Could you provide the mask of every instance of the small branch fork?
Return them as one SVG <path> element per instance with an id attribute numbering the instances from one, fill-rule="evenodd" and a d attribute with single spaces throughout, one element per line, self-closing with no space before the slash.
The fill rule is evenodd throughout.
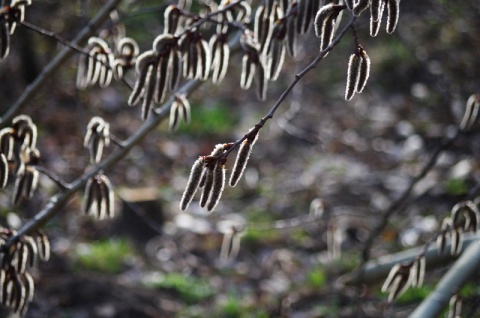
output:
<path id="1" fill-rule="evenodd" d="M 227 150 L 223 154 L 219 155 L 217 159 L 220 159 L 221 157 L 225 158 L 237 147 L 246 139 L 253 139 L 257 135 L 259 131 L 265 124 L 268 120 L 272 118 L 277 110 L 293 89 L 302 78 L 309 72 L 316 67 L 319 62 L 340 42 L 343 37 L 354 24 L 357 18 L 356 16 L 353 16 L 347 24 L 335 38 L 328 46 L 328 47 L 321 51 L 313 61 L 299 73 L 295 75 L 294 79 L 291 83 L 280 96 L 270 110 L 253 128 L 253 129 L 246 134 L 240 139 L 228 145 Z"/>

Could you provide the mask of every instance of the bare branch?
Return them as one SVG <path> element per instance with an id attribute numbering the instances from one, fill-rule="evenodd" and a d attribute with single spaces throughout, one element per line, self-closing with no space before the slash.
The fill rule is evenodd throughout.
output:
<path id="1" fill-rule="evenodd" d="M 24 92 L 0 119 L 0 129 L 8 126 L 15 115 L 19 113 L 24 106 L 31 100 L 44 84 L 49 77 L 70 57 L 76 52 L 69 47 L 65 47 L 43 70 L 32 83 L 25 88 Z M 87 25 L 79 33 L 72 42 L 73 44 L 77 45 L 91 36 L 109 16 L 110 13 L 122 0 L 110 0 Z"/>

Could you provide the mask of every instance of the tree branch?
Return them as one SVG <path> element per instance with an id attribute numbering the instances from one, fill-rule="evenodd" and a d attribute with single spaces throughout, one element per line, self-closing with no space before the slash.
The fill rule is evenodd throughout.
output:
<path id="1" fill-rule="evenodd" d="M 473 274 L 477 272 L 480 265 L 480 242 L 477 238 L 466 250 L 449 270 L 442 278 L 436 287 L 434 291 L 430 293 L 428 297 L 420 304 L 410 316 L 412 318 L 421 318 L 438 317 L 453 295 L 461 289 L 461 288 Z"/>
<path id="2" fill-rule="evenodd" d="M 362 253 L 362 266 L 370 257 L 370 251 L 374 241 L 382 232 L 386 226 L 390 217 L 401 209 L 406 207 L 406 202 L 417 183 L 422 180 L 435 165 L 441 153 L 444 151 L 456 140 L 460 133 L 461 132 L 457 130 L 453 136 L 445 140 L 436 150 L 432 155 L 419 174 L 411 180 L 409 185 L 398 199 L 393 202 L 390 206 L 383 214 L 381 219 L 375 228 L 371 232 L 365 243 Z"/>
<path id="3" fill-rule="evenodd" d="M 32 83 L 27 86 L 24 92 L 0 119 L 0 128 L 7 127 L 15 116 L 35 95 L 51 75 L 70 57 L 76 52 L 69 47 L 65 47 L 42 71 Z M 110 13 L 122 0 L 111 0 L 106 4 L 105 4 L 95 17 L 82 29 L 72 42 L 73 44 L 77 45 L 90 37 L 109 16 Z"/>
<path id="4" fill-rule="evenodd" d="M 348 285 L 370 284 L 378 282 L 386 278 L 393 266 L 400 263 L 410 261 L 423 252 L 424 247 L 420 246 L 394 254 L 388 255 L 366 262 L 360 269 L 361 274 L 354 273 L 350 273 L 340 278 L 343 284 Z M 438 252 L 438 248 L 436 244 L 431 244 L 425 254 L 427 268 L 434 268 L 443 265 L 456 258 L 458 256 L 453 256 L 449 253 L 441 254 Z M 466 233 L 463 237 L 462 253 L 473 243 L 478 241 L 480 238 L 480 234 Z M 450 242 L 445 246 L 445 251 L 450 251 L 451 246 Z"/>

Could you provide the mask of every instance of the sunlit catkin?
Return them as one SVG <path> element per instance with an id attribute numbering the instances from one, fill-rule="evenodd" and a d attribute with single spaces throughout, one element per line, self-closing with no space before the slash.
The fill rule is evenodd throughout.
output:
<path id="1" fill-rule="evenodd" d="M 0 187 L 1 189 L 5 188 L 6 185 L 8 181 L 8 176 L 9 172 L 8 163 L 6 156 L 2 153 L 0 153 Z"/>
<path id="2" fill-rule="evenodd" d="M 218 160 L 214 168 L 213 173 L 213 182 L 212 189 L 210 195 L 208 199 L 207 208 L 208 211 L 212 211 L 218 203 L 223 192 L 225 184 L 225 180 L 226 170 L 222 161 L 223 160 Z"/>
<path id="3" fill-rule="evenodd" d="M 214 175 L 213 168 L 207 167 L 206 172 L 203 172 L 206 174 L 205 178 L 205 182 L 203 187 L 203 191 L 200 200 L 200 205 L 202 208 L 206 206 L 208 200 L 213 187 L 214 179 Z"/>
<path id="4" fill-rule="evenodd" d="M 366 52 L 362 47 L 359 51 L 360 59 L 361 59 L 359 68 L 358 73 L 358 77 L 355 90 L 356 93 L 361 93 L 363 90 L 367 82 L 369 76 L 370 70 L 370 61 L 369 57 Z"/>
<path id="5" fill-rule="evenodd" d="M 192 167 L 190 175 L 184 192 L 182 198 L 180 202 L 180 209 L 184 211 L 187 209 L 192 200 L 194 195 L 198 189 L 204 170 L 204 161 L 203 157 L 199 157 L 201 158 L 197 159 Z"/>
<path id="6" fill-rule="evenodd" d="M 393 33 L 398 23 L 399 15 L 399 6 L 400 0 L 386 0 L 387 12 L 388 16 L 387 17 L 387 22 L 386 29 L 387 33 Z"/>
<path id="7" fill-rule="evenodd" d="M 356 54 L 352 54 L 349 59 L 347 77 L 345 96 L 346 101 L 347 100 L 351 100 L 355 92 L 357 86 L 359 75 L 359 71 L 361 62 L 361 58 L 360 55 Z"/>
<path id="8" fill-rule="evenodd" d="M 411 283 L 412 287 L 418 288 L 422 286 L 425 274 L 426 261 L 425 256 L 422 256 L 415 260 L 411 268 L 411 273 L 412 279 Z"/>
<path id="9" fill-rule="evenodd" d="M 236 186 L 244 171 L 248 162 L 252 149 L 254 144 L 258 138 L 258 132 L 252 140 L 247 138 L 247 139 L 243 141 L 239 149 L 229 182 L 229 185 L 232 187 Z"/>
<path id="10" fill-rule="evenodd" d="M 467 131 L 471 129 L 475 123 L 477 119 L 480 107 L 480 96 L 479 94 L 475 94 L 470 96 L 466 104 L 465 112 L 462 120 L 460 124 L 459 125 L 460 130 L 465 131 Z"/>
<path id="11" fill-rule="evenodd" d="M 37 238 L 36 237 L 38 251 L 38 255 L 40 260 L 45 262 L 49 260 L 51 251 L 50 247 L 50 243 L 48 238 L 46 234 L 44 232 L 40 231 L 39 232 Z"/>

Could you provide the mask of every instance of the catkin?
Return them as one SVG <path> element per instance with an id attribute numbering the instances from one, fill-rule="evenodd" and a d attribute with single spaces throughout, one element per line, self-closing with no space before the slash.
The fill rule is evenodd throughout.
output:
<path id="1" fill-rule="evenodd" d="M 386 0 L 387 10 L 388 15 L 387 18 L 387 22 L 386 29 L 387 33 L 393 33 L 398 23 L 399 15 L 399 4 L 400 0 Z"/>
<path id="2" fill-rule="evenodd" d="M 355 90 L 357 86 L 359 71 L 360 64 L 361 60 L 360 56 L 356 54 L 352 54 L 349 59 L 348 68 L 347 79 L 345 97 L 346 100 L 351 100 L 354 94 L 355 94 Z"/>
<path id="3" fill-rule="evenodd" d="M 370 60 L 365 50 L 361 49 L 360 50 L 360 56 L 361 60 L 358 72 L 358 77 L 355 89 L 356 94 L 357 93 L 361 93 L 363 90 L 365 86 L 369 76 L 370 70 Z"/>
<path id="4" fill-rule="evenodd" d="M 379 21 L 379 18 L 381 18 L 381 12 L 383 13 L 384 0 L 370 0 L 370 6 L 371 20 L 375 21 L 375 22 Z"/>
<path id="5" fill-rule="evenodd" d="M 37 241 L 38 255 L 40 260 L 45 262 L 49 260 L 50 256 L 51 249 L 50 248 L 50 243 L 48 238 L 46 234 L 41 231 L 39 231 L 39 235 L 37 237 Z"/>
<path id="6" fill-rule="evenodd" d="M 465 131 L 467 131 L 472 128 L 472 127 L 475 123 L 477 119 L 480 107 L 480 95 L 471 95 L 468 100 L 466 104 L 466 107 L 464 115 L 462 120 L 459 126 L 460 130 Z"/>
<path id="7" fill-rule="evenodd" d="M 425 273 L 426 261 L 425 256 L 423 256 L 414 260 L 414 262 L 411 269 L 412 282 L 411 283 L 412 287 L 414 287 L 418 288 L 422 286 L 424 278 Z"/>
<path id="8" fill-rule="evenodd" d="M 248 162 L 252 149 L 254 144 L 258 138 L 258 132 L 255 137 L 252 141 L 247 138 L 247 139 L 243 141 L 239 149 L 229 182 L 229 185 L 232 187 L 236 186 L 244 171 Z"/>
<path id="9" fill-rule="evenodd" d="M 0 59 L 3 59 L 7 57 L 9 53 L 10 45 L 10 31 L 8 26 L 8 22 L 5 20 L 0 23 Z"/>
<path id="10" fill-rule="evenodd" d="M 205 174 L 206 174 L 205 178 L 205 182 L 203 187 L 203 191 L 200 200 L 200 205 L 202 208 L 206 205 L 213 187 L 214 179 L 214 177 L 213 168 L 207 167 Z"/>
<path id="11" fill-rule="evenodd" d="M 182 198 L 180 202 L 180 208 L 183 212 L 187 209 L 192 200 L 194 195 L 198 188 L 201 180 L 204 173 L 204 161 L 203 157 L 199 157 L 201 158 L 197 159 L 192 167 L 190 175 L 184 192 Z"/>
<path id="12" fill-rule="evenodd" d="M 213 182 L 212 189 L 209 196 L 207 206 L 207 211 L 211 211 L 215 208 L 219 201 L 224 189 L 225 184 L 225 180 L 226 170 L 221 160 L 218 160 L 214 168 L 213 173 Z"/>
<path id="13" fill-rule="evenodd" d="M 320 50 L 322 51 L 326 49 L 333 39 L 334 34 L 335 32 L 336 20 L 343 7 L 331 3 L 324 6 L 317 12 L 315 19 L 315 30 L 316 36 L 320 38 L 321 41 L 320 46 Z"/>
<path id="14" fill-rule="evenodd" d="M 2 153 L 0 153 L 0 188 L 3 189 L 6 187 L 8 180 L 8 176 L 9 172 L 8 163 L 6 156 Z"/>

